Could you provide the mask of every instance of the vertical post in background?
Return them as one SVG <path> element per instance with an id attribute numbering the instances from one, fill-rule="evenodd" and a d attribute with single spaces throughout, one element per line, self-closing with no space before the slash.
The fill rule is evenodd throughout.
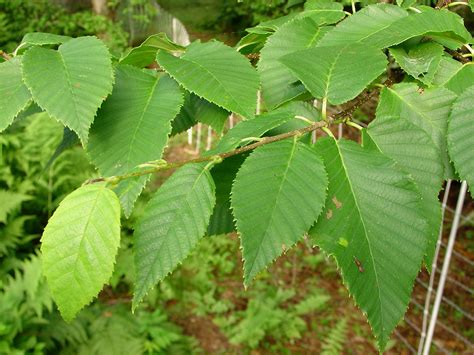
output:
<path id="1" fill-rule="evenodd" d="M 212 145 L 212 127 L 208 125 L 207 136 L 206 151 L 209 151 L 211 149 Z"/>
<path id="2" fill-rule="evenodd" d="M 456 237 L 464 202 L 467 189 L 467 182 L 463 181 L 461 185 L 454 216 L 451 228 L 447 247 L 439 282 L 436 294 L 436 296 L 430 321 L 423 352 L 423 355 L 429 355 L 437 320 L 439 310 L 442 299 L 447 276 L 449 269 L 450 262 Z"/>
<path id="3" fill-rule="evenodd" d="M 197 155 L 200 151 L 201 146 L 202 130 L 202 124 L 200 121 L 197 125 L 196 143 L 195 152 Z"/>
<path id="4" fill-rule="evenodd" d="M 417 353 L 420 355 L 422 354 L 424 342 L 426 338 L 426 333 L 428 325 L 428 320 L 430 312 L 431 304 L 431 300 L 433 289 L 435 277 L 436 277 L 437 263 L 442 240 L 444 220 L 447 203 L 451 187 L 452 180 L 448 178 L 443 196 L 442 207 L 442 216 L 440 229 L 435 251 L 432 263 L 429 284 L 425 300 L 425 304 L 424 306 L 423 313 L 422 330 Z"/>

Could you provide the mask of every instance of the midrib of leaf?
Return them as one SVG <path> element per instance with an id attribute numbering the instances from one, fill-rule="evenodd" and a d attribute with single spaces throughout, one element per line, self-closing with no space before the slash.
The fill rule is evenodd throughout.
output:
<path id="1" fill-rule="evenodd" d="M 196 185 L 199 180 L 200 180 L 207 170 L 206 169 L 202 169 L 198 176 L 195 180 L 190 191 L 189 192 L 186 196 L 185 200 L 187 205 L 189 205 L 189 195 L 193 192 Z M 174 220 L 169 226 L 166 230 L 166 232 L 161 239 L 160 247 L 163 245 L 164 241 L 169 235 L 170 230 L 173 230 L 176 223 L 177 223 L 176 218 Z M 150 280 L 150 276 L 152 273 L 153 268 L 155 267 L 157 262 L 158 262 L 159 264 L 160 260 L 156 258 L 153 264 L 153 266 L 148 268 L 148 272 L 146 274 L 146 281 L 149 282 Z M 177 212 L 172 215 L 176 216 L 180 216 L 179 208 L 178 207 L 178 212 Z M 169 246 L 170 245 L 166 244 L 167 250 L 168 248 L 168 253 L 171 254 L 169 250 Z M 142 283 L 142 285 L 146 285 L 146 283 Z M 148 286 L 144 286 L 145 290 Z M 180 250 L 181 252 L 181 247 Z"/>
<path id="2" fill-rule="evenodd" d="M 132 137 L 130 144 L 128 146 L 128 152 L 126 160 L 127 170 L 131 169 L 130 168 L 130 158 L 132 151 L 132 146 L 133 146 L 136 139 L 137 133 L 145 115 L 151 102 L 151 98 L 152 98 L 157 86 L 159 81 L 160 81 L 160 78 L 156 78 L 154 83 L 150 94 L 147 99 L 147 101 L 138 121 L 133 134 Z"/>
<path id="3" fill-rule="evenodd" d="M 428 122 L 430 126 L 431 126 L 437 131 L 441 134 L 444 133 L 435 125 L 434 125 L 430 118 L 422 111 L 418 111 L 412 104 L 407 101 L 394 90 L 392 88 L 388 88 L 389 90 L 395 94 L 398 99 L 406 104 L 413 111 L 420 114 L 424 119 L 424 120 Z M 419 127 L 417 123 L 412 122 L 418 127 Z M 433 139 L 430 133 L 430 137 L 433 141 Z M 422 127 L 419 128 L 423 129 Z"/>
<path id="4" fill-rule="evenodd" d="M 82 250 L 83 245 L 84 241 L 88 238 L 85 235 L 85 231 L 86 231 L 90 223 L 91 218 L 96 207 L 101 192 L 97 194 L 94 200 L 88 217 L 85 225 L 82 231 L 81 235 L 83 235 L 83 237 L 80 242 L 76 255 L 74 263 L 74 268 L 69 272 L 71 273 L 72 271 L 75 280 L 78 284 L 82 284 L 77 278 L 77 265 L 79 258 L 80 251 Z M 87 200 L 87 204 L 91 203 Z M 90 273 L 86 271 L 88 275 Z"/>
<path id="5" fill-rule="evenodd" d="M 287 175 L 289 170 L 290 164 L 294 157 L 295 149 L 296 151 L 297 141 L 293 139 L 293 146 L 289 157 L 287 166 L 286 167 L 284 172 L 283 177 L 279 186 L 278 192 L 273 205 L 272 209 L 271 216 L 266 225 L 265 230 L 266 231 L 261 240 L 263 241 L 263 240 L 267 238 L 268 234 L 268 226 L 270 225 L 274 218 L 274 214 L 279 198 L 281 195 L 281 193 L 284 183 L 287 179 Z M 250 267 L 250 271 L 253 270 L 254 265 L 256 260 L 257 260 L 260 253 L 263 242 L 260 242 L 258 247 L 257 252 L 254 257 Z"/>
<path id="6" fill-rule="evenodd" d="M 66 63 L 60 50 L 62 48 L 58 48 L 60 49 L 56 52 L 59 55 L 67 82 L 70 86 L 68 88 L 72 98 L 72 100 L 74 107 L 74 113 L 76 121 L 80 123 L 80 119 L 78 116 L 78 112 L 76 98 L 73 91 L 72 87 L 72 83 L 67 69 Z M 82 141 L 82 132 L 80 136 L 80 137 Z"/>
<path id="7" fill-rule="evenodd" d="M 374 272 L 377 288 L 377 293 L 382 327 L 384 327 L 383 315 L 381 298 L 380 291 L 380 287 L 379 278 L 376 267 L 375 259 L 372 250 L 370 239 L 368 237 L 367 228 L 366 228 L 364 219 L 362 215 L 354 188 L 353 188 L 349 173 L 345 163 L 343 155 L 340 149 L 339 144 L 335 143 L 338 150 L 338 153 L 341 158 L 341 163 L 343 167 L 345 174 L 347 177 L 348 184 L 352 193 L 354 197 L 354 202 L 364 230 L 364 235 L 368 245 Z"/>
<path id="8" fill-rule="evenodd" d="M 356 41 L 356 43 L 360 43 L 367 39 L 368 38 L 377 34 L 385 30 L 401 19 L 405 18 L 406 16 L 399 18 L 395 21 L 377 30 L 376 31 L 369 34 Z"/>
<path id="9" fill-rule="evenodd" d="M 316 39 L 317 39 L 322 27 L 320 26 L 318 26 L 317 30 L 310 40 L 309 43 L 304 47 L 306 48 L 310 48 L 314 43 Z"/>
<path id="10" fill-rule="evenodd" d="M 247 112 L 247 111 L 242 109 L 242 107 L 239 102 L 231 93 L 226 90 L 225 85 L 223 85 L 221 81 L 211 72 L 204 66 L 199 63 L 194 61 L 187 58 L 185 58 L 180 60 L 185 60 L 192 63 L 197 65 L 198 66 L 203 69 L 212 76 L 215 80 L 226 94 L 227 94 L 231 97 L 235 104 L 237 104 L 242 112 Z M 216 105 L 217 105 L 225 109 L 227 109 L 226 108 L 216 103 Z"/>
<path id="11" fill-rule="evenodd" d="M 326 98 L 328 97 L 329 89 L 330 79 L 334 70 L 335 66 L 341 55 L 348 46 L 348 45 L 341 49 L 340 51 L 336 56 L 329 69 L 328 73 L 326 77 L 326 84 L 325 93 L 324 97 Z"/>

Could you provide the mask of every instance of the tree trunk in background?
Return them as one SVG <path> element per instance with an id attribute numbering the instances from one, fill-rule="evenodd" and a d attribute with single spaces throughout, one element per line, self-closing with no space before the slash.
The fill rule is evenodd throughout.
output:
<path id="1" fill-rule="evenodd" d="M 104 16 L 108 15 L 108 13 L 107 0 L 91 0 L 92 4 L 93 11 L 98 14 L 100 15 L 104 15 Z"/>

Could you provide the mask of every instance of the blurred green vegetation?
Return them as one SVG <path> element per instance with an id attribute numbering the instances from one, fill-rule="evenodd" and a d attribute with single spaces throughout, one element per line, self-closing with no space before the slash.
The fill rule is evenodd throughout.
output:
<path id="1" fill-rule="evenodd" d="M 121 24 L 113 21 L 109 18 L 105 16 L 95 14 L 89 9 L 79 8 L 79 11 L 71 12 L 65 7 L 51 0 L 0 0 L 0 48 L 7 52 L 12 52 L 20 42 L 24 34 L 31 32 L 46 32 L 71 36 L 75 37 L 87 35 L 96 35 L 103 40 L 113 52 L 120 52 L 128 46 L 128 34 L 123 29 Z"/>

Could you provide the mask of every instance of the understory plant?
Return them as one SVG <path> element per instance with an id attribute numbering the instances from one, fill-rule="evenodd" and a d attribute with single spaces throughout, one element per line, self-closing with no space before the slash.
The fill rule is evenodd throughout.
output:
<path id="1" fill-rule="evenodd" d="M 133 253 L 136 274 L 132 307 L 134 311 L 147 294 L 183 261 L 204 236 L 238 231 L 243 259 L 243 277 L 246 288 L 273 261 L 303 239 L 335 258 L 345 286 L 369 321 L 381 351 L 385 348 L 392 332 L 405 314 L 415 278 L 423 266 L 430 269 L 442 218 L 438 195 L 446 179 L 467 180 L 471 188 L 474 181 L 473 139 L 474 83 L 472 36 L 452 7 L 432 8 L 408 1 L 370 5 L 348 14 L 339 2 L 308 0 L 301 11 L 256 25 L 233 49 L 215 40 L 205 43 L 197 41 L 184 48 L 158 33 L 117 59 L 112 58 L 106 46 L 96 37 L 73 38 L 43 33 L 28 33 L 13 54 L 3 53 L 4 62 L 0 64 L 0 129 L 6 129 L 29 105 L 36 105 L 67 128 L 64 141 L 78 140 L 101 176 L 87 181 L 63 200 L 45 228 L 41 243 L 42 267 L 54 300 L 65 320 L 71 321 L 83 307 L 91 302 L 112 276 L 120 240 L 120 217 L 131 215 L 134 205 L 153 173 L 174 169 L 172 176 L 154 192 L 134 226 Z M 164 161 L 161 156 L 170 136 L 186 129 L 200 121 L 222 131 L 230 113 L 242 120 L 219 139 L 214 148 L 199 157 L 181 161 Z M 354 121 L 351 113 L 370 100 L 378 100 L 376 117 L 365 130 Z M 358 132 L 359 140 L 335 139 L 331 129 L 340 123 Z"/>

